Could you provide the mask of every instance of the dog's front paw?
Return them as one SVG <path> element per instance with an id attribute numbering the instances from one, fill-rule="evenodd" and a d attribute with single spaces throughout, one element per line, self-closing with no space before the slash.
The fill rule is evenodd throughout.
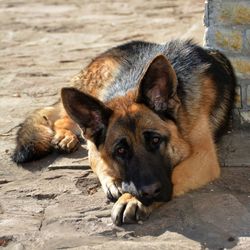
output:
<path id="1" fill-rule="evenodd" d="M 79 141 L 77 137 L 74 133 L 69 130 L 63 129 L 57 129 L 54 137 L 51 143 L 53 144 L 54 148 L 63 153 L 69 153 L 73 152 L 77 149 L 79 145 Z"/>
<path id="2" fill-rule="evenodd" d="M 139 221 L 146 220 L 149 216 L 152 210 L 150 206 L 148 207 L 144 206 L 143 204 L 130 194 L 126 193 L 124 193 L 117 201 L 114 205 L 111 212 L 111 217 L 114 224 L 118 226 L 125 224 L 135 223 Z"/>
<path id="3" fill-rule="evenodd" d="M 111 178 L 105 178 L 105 180 L 101 181 L 102 183 L 102 187 L 107 197 L 110 201 L 116 201 L 122 194 L 122 190 L 120 181 L 115 180 Z"/>

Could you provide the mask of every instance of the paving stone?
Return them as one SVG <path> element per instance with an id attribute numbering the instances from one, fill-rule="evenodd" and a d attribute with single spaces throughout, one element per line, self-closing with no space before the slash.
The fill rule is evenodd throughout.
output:
<path id="1" fill-rule="evenodd" d="M 144 0 L 114 1 L 108 0 L 82 1 L 78 0 L 71 2 L 65 0 L 59 1 L 50 0 L 43 2 L 34 0 L 26 1 L 5 0 L 0 2 L 1 25 L 0 30 L 0 68 L 1 72 L 0 81 L 0 207 L 0 248 L 11 249 L 134 249 L 219 249 L 227 248 L 238 249 L 250 249 L 249 221 L 250 205 L 249 189 L 250 171 L 246 168 L 223 168 L 221 179 L 199 190 L 173 200 L 155 211 L 148 220 L 140 224 L 117 227 L 112 224 L 110 214 L 113 203 L 108 203 L 97 179 L 89 169 L 86 151 L 83 146 L 72 155 L 59 155 L 55 153 L 41 160 L 18 166 L 11 161 L 10 156 L 14 148 L 15 134 L 20 124 L 28 113 L 38 108 L 53 104 L 58 100 L 61 87 L 66 85 L 73 76 L 97 54 L 112 46 L 131 40 L 138 39 L 162 43 L 173 38 L 193 38 L 201 45 L 204 31 L 202 26 L 203 0 L 150 1 L 146 4 Z M 227 150 L 225 159 L 231 160 Z"/>

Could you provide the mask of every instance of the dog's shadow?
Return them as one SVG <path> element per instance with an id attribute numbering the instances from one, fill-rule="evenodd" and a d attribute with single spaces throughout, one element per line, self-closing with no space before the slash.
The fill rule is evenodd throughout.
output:
<path id="1" fill-rule="evenodd" d="M 250 175 L 249 171 L 240 175 L 237 173 L 233 173 L 232 169 L 224 169 L 221 179 L 213 183 L 204 188 L 175 199 L 153 212 L 148 221 L 144 222 L 143 225 L 124 225 L 125 231 L 132 232 L 137 236 L 141 237 L 146 236 L 152 236 L 157 237 L 161 240 L 166 241 L 176 240 L 176 242 L 181 241 L 188 246 L 190 240 L 197 242 L 201 245 L 201 249 L 227 249 L 236 246 L 240 237 L 245 237 L 250 236 L 250 200 L 248 196 L 250 189 L 249 183 Z M 245 188 L 247 184 L 249 188 Z"/>
<path id="2" fill-rule="evenodd" d="M 63 154 L 59 152 L 54 151 L 50 154 L 44 158 L 27 163 L 20 164 L 21 167 L 31 172 L 35 172 L 40 171 L 44 169 L 50 168 L 51 170 L 53 169 L 60 168 L 62 169 L 63 167 L 68 168 L 74 169 L 75 168 L 81 169 L 90 168 L 87 162 L 86 164 L 84 159 L 87 157 L 88 153 L 86 149 L 86 144 L 82 141 L 81 144 L 78 149 L 74 152 L 69 154 Z"/>

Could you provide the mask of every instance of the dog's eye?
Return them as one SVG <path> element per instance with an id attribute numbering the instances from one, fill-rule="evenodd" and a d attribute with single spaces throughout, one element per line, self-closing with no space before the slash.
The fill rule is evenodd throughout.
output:
<path id="1" fill-rule="evenodd" d="M 158 136 L 154 136 L 153 138 L 152 136 L 151 144 L 155 146 L 159 144 L 161 142 L 161 138 Z"/>
<path id="2" fill-rule="evenodd" d="M 163 141 L 163 137 L 159 134 L 154 132 L 146 131 L 145 133 L 144 131 L 145 143 L 146 147 L 149 151 L 153 151 L 158 149 L 160 145 Z"/>
<path id="3" fill-rule="evenodd" d="M 128 152 L 127 148 L 126 148 L 122 146 L 118 147 L 117 148 L 115 152 L 116 152 L 116 156 L 122 158 L 126 157 Z"/>
<path id="4" fill-rule="evenodd" d="M 117 154 L 121 156 L 125 154 L 126 153 L 126 149 L 123 147 L 119 147 L 119 149 L 118 147 L 116 151 L 117 153 Z"/>
<path id="5" fill-rule="evenodd" d="M 150 142 L 149 147 L 153 150 L 157 149 L 160 145 L 162 141 L 162 138 L 159 136 L 153 136 L 150 138 Z"/>
<path id="6" fill-rule="evenodd" d="M 152 139 L 152 144 L 156 144 L 155 145 L 159 143 L 160 141 L 160 137 L 156 136 L 155 135 Z"/>
<path id="7" fill-rule="evenodd" d="M 114 158 L 118 158 L 123 159 L 129 157 L 130 153 L 130 148 L 126 139 L 124 138 L 120 140 L 119 140 L 117 144 L 114 147 L 113 152 L 113 156 Z"/>

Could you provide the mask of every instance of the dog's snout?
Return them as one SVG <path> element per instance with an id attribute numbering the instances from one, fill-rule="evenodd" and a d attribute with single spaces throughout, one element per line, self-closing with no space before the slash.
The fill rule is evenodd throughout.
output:
<path id="1" fill-rule="evenodd" d="M 147 199 L 151 199 L 156 197 L 160 194 L 161 190 L 161 186 L 160 182 L 155 182 L 157 183 L 153 183 L 149 185 L 142 186 L 140 192 L 142 197 L 146 198 Z"/>

